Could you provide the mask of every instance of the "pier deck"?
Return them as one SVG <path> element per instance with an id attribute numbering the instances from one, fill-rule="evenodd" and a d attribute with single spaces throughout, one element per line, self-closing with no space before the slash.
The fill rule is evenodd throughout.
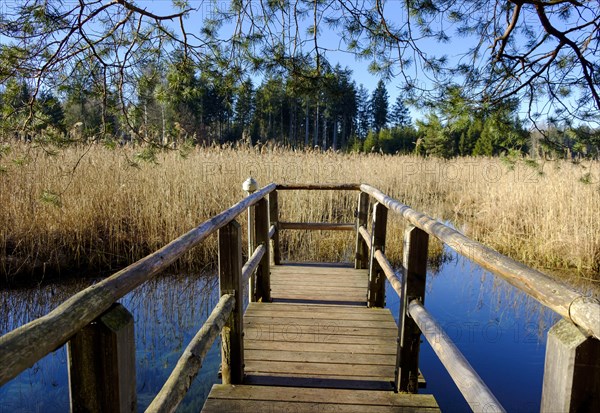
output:
<path id="1" fill-rule="evenodd" d="M 249 303 L 244 316 L 244 331 L 245 377 L 243 385 L 214 385 L 202 412 L 259 411 L 320 412 L 341 412 L 440 411 L 432 395 L 393 393 L 398 327 L 389 309 L 366 307 L 366 296 L 369 272 L 335 264 L 289 264 L 271 267 L 271 285 L 272 303 Z"/>

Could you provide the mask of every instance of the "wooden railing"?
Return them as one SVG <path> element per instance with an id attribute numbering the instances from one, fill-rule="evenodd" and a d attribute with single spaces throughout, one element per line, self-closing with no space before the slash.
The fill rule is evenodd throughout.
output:
<path id="1" fill-rule="evenodd" d="M 370 270 L 366 304 L 371 307 L 383 307 L 385 303 L 385 278 L 401 299 L 400 310 L 395 391 L 417 393 L 420 339 L 423 334 L 469 404 L 474 411 L 505 411 L 499 402 L 424 305 L 427 267 L 428 236 L 433 236 L 460 254 L 505 280 L 563 317 L 548 333 L 541 411 L 596 411 L 600 408 L 600 304 L 597 299 L 582 295 L 572 288 L 542 273 L 497 252 L 422 213 L 416 211 L 369 185 L 348 184 L 330 185 L 278 185 L 277 190 L 354 190 L 359 191 L 355 225 L 356 231 L 355 268 Z M 385 256 L 387 218 L 388 210 L 403 217 L 408 221 L 403 243 L 403 262 L 398 274 Z M 288 229 L 346 230 L 351 226 L 346 223 L 279 223 L 277 230 Z M 373 199 L 371 231 L 367 230 L 370 199 Z M 276 190 L 269 196 L 277 198 Z"/>
<path id="2" fill-rule="evenodd" d="M 243 285 L 248 280 L 250 301 L 270 302 L 270 262 L 281 264 L 280 230 L 356 230 L 355 268 L 370 270 L 366 304 L 371 307 L 385 307 L 385 278 L 401 299 L 399 323 L 395 391 L 416 393 L 418 388 L 419 350 L 421 334 L 425 336 L 474 411 L 503 411 L 502 406 L 424 306 L 429 235 L 434 236 L 457 252 L 511 283 L 563 317 L 548 333 L 541 411 L 575 411 L 582 408 L 595 409 L 600 403 L 600 308 L 600 303 L 541 273 L 496 252 L 431 218 L 412 209 L 369 185 L 281 185 L 269 184 L 150 255 L 70 298 L 50 313 L 0 337 L 0 386 L 49 353 L 67 343 L 69 358 L 69 382 L 72 411 L 136 411 L 133 317 L 116 301 L 167 267 L 182 255 L 217 231 L 219 238 L 219 276 L 220 300 L 202 327 L 187 347 L 167 381 L 147 411 L 173 411 L 181 401 L 201 367 L 204 357 L 218 335 L 222 336 L 222 383 L 242 383 L 244 375 L 243 321 Z M 279 221 L 278 190 L 342 190 L 359 191 L 355 223 L 292 223 Z M 403 263 L 397 272 L 385 256 L 388 211 L 403 216 L 408 222 L 404 237 Z M 243 264 L 240 226 L 234 219 L 248 210 L 249 259 Z M 371 197 L 373 201 L 371 231 L 368 220 Z M 244 189 L 251 193 L 256 189 L 251 185 Z"/>
<path id="3" fill-rule="evenodd" d="M 572 288 L 536 270 L 530 268 L 493 250 L 426 215 L 416 211 L 369 185 L 361 184 L 357 215 L 356 268 L 367 268 L 366 255 L 369 250 L 369 282 L 368 305 L 381 306 L 385 292 L 380 280 L 383 273 L 401 300 L 399 325 L 396 378 L 395 383 L 396 391 L 417 392 L 418 362 L 420 335 L 424 335 L 471 407 L 475 411 L 504 411 L 500 404 L 425 307 L 425 292 L 428 238 L 432 235 L 460 254 L 505 280 L 563 317 L 548 333 L 541 410 L 545 412 L 595 411 L 600 408 L 600 302 L 596 299 L 582 295 Z M 404 217 L 408 222 L 404 237 L 403 261 L 399 276 L 385 257 L 385 231 L 388 210 Z M 366 215 L 369 203 L 367 195 L 374 200 L 371 233 L 367 229 Z"/>
<path id="4" fill-rule="evenodd" d="M 135 354 L 133 317 L 117 300 L 168 267 L 178 258 L 217 231 L 219 242 L 219 285 L 221 298 L 209 317 L 183 353 L 170 377 L 149 407 L 147 411 L 174 411 L 188 390 L 192 380 L 198 373 L 205 355 L 218 335 L 222 336 L 222 379 L 224 383 L 241 383 L 243 379 L 243 308 L 242 287 L 247 280 L 252 287 L 251 300 L 270 301 L 269 272 L 269 238 L 268 203 L 266 199 L 276 188 L 276 184 L 270 184 L 178 238 L 159 250 L 96 284 L 76 294 L 49 313 L 0 337 L 0 385 L 4 384 L 46 355 L 67 343 L 71 411 L 96 411 L 129 412 L 137 411 L 135 375 Z M 242 263 L 241 227 L 234 219 L 250 208 L 256 208 L 255 231 L 258 244 L 246 263 Z"/>

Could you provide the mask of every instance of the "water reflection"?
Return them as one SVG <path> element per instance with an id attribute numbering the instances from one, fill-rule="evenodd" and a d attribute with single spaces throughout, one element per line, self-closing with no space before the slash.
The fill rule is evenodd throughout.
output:
<path id="1" fill-rule="evenodd" d="M 444 250 L 443 259 L 430 263 L 425 306 L 432 313 L 507 410 L 517 412 L 539 411 L 547 330 L 559 317 L 498 278 L 486 273 L 478 267 L 449 250 Z M 135 318 L 138 408 L 143 411 L 163 384 L 186 346 L 205 320 L 217 301 L 218 281 L 214 275 L 196 276 L 164 276 L 145 284 L 121 300 Z M 0 389 L 0 412 L 42 412 L 68 411 L 66 352 L 63 348 L 45 358 Z M 89 285 L 83 283 L 55 284 L 33 289 L 0 291 L 0 333 L 4 333 L 46 313 L 73 294 Z M 430 347 L 425 341 L 421 348 L 420 368 L 428 382 L 426 392 L 434 394 L 443 410 L 455 412 L 471 411 Z M 212 385 L 218 381 L 217 375 L 220 359 L 218 340 L 208 354 L 199 375 L 178 411 L 199 411 Z M 387 285 L 387 305 L 397 319 L 399 302 L 398 295 Z"/>
<path id="2" fill-rule="evenodd" d="M 437 268 L 429 268 L 425 301 L 425 306 L 434 316 L 501 403 L 510 412 L 528 412 L 539 411 L 540 405 L 547 330 L 559 319 L 557 315 L 499 278 L 487 273 L 479 267 L 446 248 L 444 263 Z M 434 394 L 443 411 L 462 412 L 472 411 L 428 343 L 423 339 L 420 360 L 420 368 L 427 382 L 427 389 L 423 392 Z M 387 304 L 397 320 L 398 315 L 399 299 L 389 284 L 387 288 Z"/>
<path id="3" fill-rule="evenodd" d="M 217 279 L 214 275 L 164 276 L 148 282 L 119 301 L 132 313 L 135 321 L 137 395 L 139 411 L 143 411 L 163 385 L 185 347 L 201 326 L 218 300 Z M 40 361 L 13 380 L 0 388 L 0 412 L 63 412 L 69 410 L 67 365 L 66 351 L 63 347 Z M 0 292 L 0 333 L 3 334 L 29 321 L 47 313 L 73 294 L 90 285 L 94 281 L 80 282 L 54 284 L 32 289 L 6 290 Z M 199 411 L 212 385 L 218 381 L 217 375 L 220 361 L 219 345 L 217 341 L 208 353 L 198 377 L 180 407 L 180 411 Z"/>

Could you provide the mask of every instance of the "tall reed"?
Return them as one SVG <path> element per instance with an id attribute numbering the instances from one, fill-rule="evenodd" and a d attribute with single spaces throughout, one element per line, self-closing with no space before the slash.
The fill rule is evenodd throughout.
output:
<path id="1" fill-rule="evenodd" d="M 579 274 L 584 277 L 600 279 L 600 166 L 599 162 L 536 161 L 519 159 L 467 158 L 448 160 L 410 156 L 392 156 L 292 150 L 263 146 L 259 148 L 190 148 L 184 152 L 175 150 L 153 154 L 144 148 L 127 147 L 112 149 L 99 145 L 61 149 L 56 155 L 40 147 L 13 145 L 0 151 L 0 232 L 0 270 L 4 278 L 23 278 L 32 273 L 110 271 L 144 256 L 245 196 L 240 185 L 250 175 L 262 185 L 273 181 L 284 183 L 369 183 L 418 210 L 450 223 L 465 233 L 518 260 L 542 269 Z M 281 219 L 288 221 L 320 221 L 353 222 L 357 196 L 355 192 L 331 192 L 282 191 L 280 198 Z M 318 234 L 302 231 L 283 231 L 282 238 L 284 253 L 291 260 L 351 260 L 353 253 L 353 234 L 336 232 Z M 213 262 L 216 255 L 216 238 L 211 238 L 178 264 L 188 269 L 198 269 Z M 400 259 L 404 221 L 391 215 L 387 252 L 392 260 Z"/>

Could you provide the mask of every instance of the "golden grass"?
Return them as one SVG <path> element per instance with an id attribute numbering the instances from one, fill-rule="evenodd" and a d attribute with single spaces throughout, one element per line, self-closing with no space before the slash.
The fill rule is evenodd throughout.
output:
<path id="1" fill-rule="evenodd" d="M 111 270 L 140 258 L 236 202 L 244 196 L 240 183 L 251 174 L 261 185 L 272 181 L 284 183 L 369 183 L 416 209 L 451 223 L 467 234 L 512 257 L 535 267 L 552 271 L 576 273 L 588 278 L 600 278 L 600 164 L 596 162 L 573 163 L 565 161 L 538 162 L 477 158 L 446 160 L 408 156 L 387 156 L 294 151 L 276 148 L 194 148 L 184 159 L 178 151 L 159 152 L 156 164 L 140 161 L 136 167 L 132 161 L 143 148 L 109 149 L 99 145 L 85 148 L 67 148 L 52 156 L 40 148 L 14 145 L 9 152 L 2 150 L 0 160 L 0 271 L 4 277 L 23 276 L 34 271 Z M 355 192 L 313 192 L 285 191 L 279 195 L 281 220 L 352 222 L 357 196 Z M 323 260 L 351 260 L 353 253 L 353 233 L 313 233 L 301 231 L 287 231 L 282 234 L 283 252 L 292 259 Z M 217 239 L 212 238 L 179 262 L 184 267 L 198 269 L 215 261 Z M 387 252 L 393 261 L 400 258 L 404 222 L 390 215 Z"/>

